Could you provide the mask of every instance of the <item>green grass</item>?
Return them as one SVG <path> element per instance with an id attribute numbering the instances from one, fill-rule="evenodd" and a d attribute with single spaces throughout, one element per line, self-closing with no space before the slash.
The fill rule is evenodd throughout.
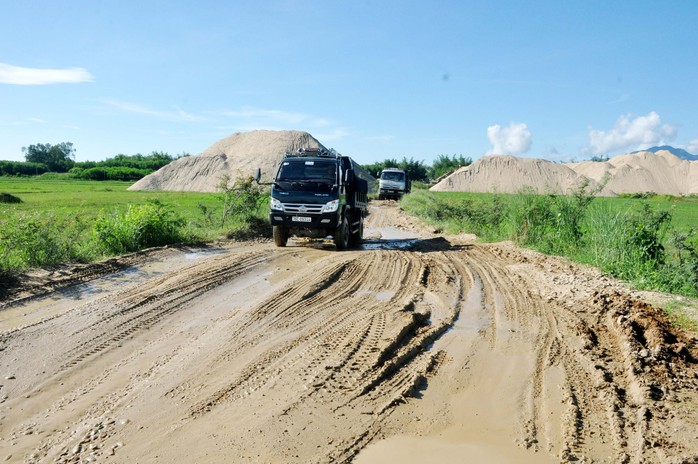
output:
<path id="1" fill-rule="evenodd" d="M 0 280 L 10 273 L 30 268 L 69 262 L 88 262 L 102 257 L 170 243 L 197 242 L 248 236 L 250 228 L 263 232 L 268 210 L 268 198 L 249 182 L 242 185 L 243 189 L 216 193 L 150 191 L 129 191 L 130 182 L 77 180 L 55 175 L 35 177 L 0 177 L 0 192 L 20 199 L 21 203 L 0 203 Z"/>
<path id="2" fill-rule="evenodd" d="M 598 204 L 608 204 L 610 208 L 618 211 L 635 210 L 640 210 L 643 204 L 648 204 L 654 209 L 670 211 L 672 216 L 671 222 L 671 226 L 680 231 L 687 231 L 698 226 L 698 196 L 682 197 L 673 197 L 665 195 L 657 195 L 646 199 L 638 199 L 615 197 L 598 197 L 593 201 Z"/>
<path id="3" fill-rule="evenodd" d="M 129 204 L 142 204 L 152 201 L 159 201 L 171 207 L 176 213 L 188 218 L 193 219 L 199 216 L 198 203 L 212 208 L 218 204 L 220 194 L 188 192 L 144 191 L 127 191 L 133 183 L 118 181 L 92 181 L 40 176 L 36 177 L 0 177 L 0 192 L 5 192 L 20 198 L 23 203 L 11 206 L 16 211 L 52 211 L 60 216 L 68 214 L 81 214 L 95 217 L 103 210 L 125 210 Z"/>

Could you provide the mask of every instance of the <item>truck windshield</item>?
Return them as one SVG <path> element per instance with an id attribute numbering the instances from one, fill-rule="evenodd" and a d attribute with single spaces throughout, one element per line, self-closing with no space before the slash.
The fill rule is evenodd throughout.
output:
<path id="1" fill-rule="evenodd" d="M 388 171 L 386 172 L 382 172 L 381 177 L 381 179 L 385 180 L 394 181 L 403 181 L 404 179 L 404 173 L 400 172 L 394 172 Z"/>
<path id="2" fill-rule="evenodd" d="M 304 181 L 326 183 L 331 185 L 337 183 L 337 170 L 336 163 L 330 161 L 318 160 L 287 160 L 282 162 L 276 178 L 276 182 L 300 182 Z"/>

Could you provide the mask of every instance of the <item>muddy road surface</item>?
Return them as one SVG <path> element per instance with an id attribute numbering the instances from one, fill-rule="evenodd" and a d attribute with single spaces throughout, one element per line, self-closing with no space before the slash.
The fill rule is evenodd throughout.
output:
<path id="1" fill-rule="evenodd" d="M 360 249 L 338 252 L 320 242 L 290 241 L 287 248 L 277 248 L 270 242 L 244 243 L 204 249 L 159 249 L 93 265 L 59 270 L 25 279 L 19 290 L 5 294 L 0 309 L 0 462 L 55 463 L 100 462 L 124 463 L 501 462 L 698 463 L 698 385 L 695 338 L 671 328 L 662 313 L 596 271 L 504 244 L 475 245 L 469 237 L 444 237 L 423 228 L 401 212 L 393 202 L 373 202 L 367 228 L 368 239 Z"/>

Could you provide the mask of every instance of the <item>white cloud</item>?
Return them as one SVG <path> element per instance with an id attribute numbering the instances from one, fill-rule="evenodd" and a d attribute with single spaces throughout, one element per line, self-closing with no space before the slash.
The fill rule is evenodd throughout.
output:
<path id="1" fill-rule="evenodd" d="M 94 81 L 94 77 L 88 70 L 81 68 L 65 68 L 61 69 L 43 68 L 30 68 L 14 66 L 4 63 L 0 63 L 0 83 L 16 85 L 42 85 L 68 83 L 75 83 L 90 82 Z"/>
<path id="2" fill-rule="evenodd" d="M 690 153 L 693 154 L 698 154 L 698 139 L 691 140 L 685 149 Z"/>
<path id="3" fill-rule="evenodd" d="M 180 109 L 175 107 L 173 111 L 167 111 L 155 110 L 139 104 L 120 101 L 112 99 L 105 99 L 101 101 L 107 105 L 127 112 L 151 116 L 160 119 L 171 121 L 196 121 L 201 119 L 201 118 L 186 112 Z"/>
<path id="4" fill-rule="evenodd" d="M 594 154 L 604 154 L 620 150 L 637 150 L 665 144 L 676 136 L 676 129 L 668 124 L 662 125 L 659 115 L 653 111 L 644 116 L 632 117 L 632 114 L 623 115 L 618 119 L 611 130 L 607 131 L 596 130 L 589 127 L 589 147 L 584 151 Z"/>
<path id="5" fill-rule="evenodd" d="M 517 155 L 528 152 L 532 144 L 532 135 L 525 123 L 515 123 L 511 122 L 508 127 L 502 127 L 497 124 L 487 127 L 487 135 L 489 140 L 493 147 L 487 154 L 504 154 Z"/>

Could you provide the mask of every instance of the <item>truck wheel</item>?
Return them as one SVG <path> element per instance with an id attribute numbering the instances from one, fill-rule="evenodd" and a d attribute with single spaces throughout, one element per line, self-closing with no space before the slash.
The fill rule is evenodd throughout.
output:
<path id="1" fill-rule="evenodd" d="M 359 225 L 356 231 L 357 232 L 353 232 L 350 234 L 350 238 L 349 240 L 351 245 L 359 245 L 363 239 L 364 227 L 363 221 L 363 217 L 360 217 L 359 221 Z"/>
<path id="2" fill-rule="evenodd" d="M 285 247 L 287 243 L 288 237 L 288 232 L 284 226 L 273 226 L 273 236 L 274 242 L 277 247 Z"/>
<path id="3" fill-rule="evenodd" d="M 350 230 L 347 221 L 344 217 L 341 222 L 338 226 L 335 231 L 334 238 L 334 242 L 338 250 L 342 250 L 347 248 L 349 243 Z"/>

